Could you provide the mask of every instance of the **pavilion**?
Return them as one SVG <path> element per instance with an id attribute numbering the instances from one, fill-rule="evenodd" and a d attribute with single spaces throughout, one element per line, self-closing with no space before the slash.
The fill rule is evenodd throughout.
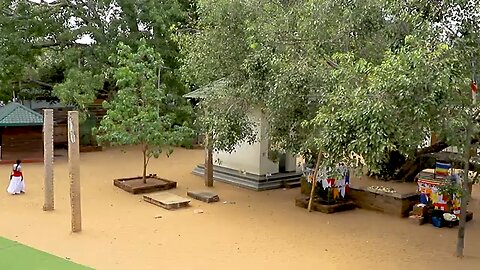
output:
<path id="1" fill-rule="evenodd" d="M 11 102 L 0 108 L 0 157 L 1 163 L 11 163 L 18 159 L 22 160 L 22 162 L 43 162 L 43 116 L 40 114 L 16 102 Z"/>

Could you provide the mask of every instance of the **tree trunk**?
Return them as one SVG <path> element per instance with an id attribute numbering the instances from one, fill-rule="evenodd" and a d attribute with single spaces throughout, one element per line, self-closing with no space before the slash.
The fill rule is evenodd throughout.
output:
<path id="1" fill-rule="evenodd" d="M 145 145 L 143 148 L 143 168 L 142 179 L 144 184 L 148 183 L 147 182 L 146 179 L 147 167 L 148 163 L 147 162 L 147 148 Z"/>
<path id="2" fill-rule="evenodd" d="M 205 170 L 205 176 L 204 174 L 205 180 L 205 186 L 209 187 L 213 187 L 213 153 L 212 149 L 208 148 L 206 150 Z"/>
<path id="3" fill-rule="evenodd" d="M 413 182 L 418 174 L 419 173 L 423 170 L 429 168 L 434 168 L 435 164 L 435 160 L 433 157 L 425 156 L 420 156 L 415 159 L 411 160 L 407 160 L 400 168 L 397 173 L 395 177 L 395 179 L 403 180 L 405 182 Z"/>
<path id="4" fill-rule="evenodd" d="M 205 157 L 204 172 L 205 186 L 209 187 L 213 187 L 213 151 L 211 146 L 210 145 L 211 136 L 210 134 L 206 134 L 205 139 Z"/>
<path id="5" fill-rule="evenodd" d="M 312 181 L 312 187 L 311 189 L 309 201 L 307 209 L 310 213 L 311 211 L 311 207 L 313 202 L 315 187 L 316 189 L 317 176 L 321 159 L 321 152 L 319 152 L 317 158 L 316 164 L 315 166 L 314 173 Z"/>
<path id="6" fill-rule="evenodd" d="M 411 182 L 415 180 L 416 175 L 424 169 L 429 168 L 433 168 L 435 161 L 429 154 L 439 152 L 445 149 L 450 145 L 442 141 L 438 141 L 430 146 L 419 149 L 415 155 L 411 158 L 407 159 L 398 152 L 394 152 L 390 153 L 387 162 L 381 166 L 383 171 L 378 176 L 385 179 L 389 179 L 402 180 L 406 182 Z"/>
<path id="7" fill-rule="evenodd" d="M 467 208 L 469 196 L 469 179 L 468 174 L 470 167 L 470 160 L 471 134 L 470 136 L 471 130 L 471 123 L 468 121 L 466 129 L 466 136 L 464 154 L 464 173 L 462 181 L 463 189 L 464 194 L 461 199 L 461 209 L 459 227 L 457 239 L 457 244 L 456 253 L 457 257 L 463 257 L 464 244 L 465 234 L 465 228 L 466 222 Z"/>

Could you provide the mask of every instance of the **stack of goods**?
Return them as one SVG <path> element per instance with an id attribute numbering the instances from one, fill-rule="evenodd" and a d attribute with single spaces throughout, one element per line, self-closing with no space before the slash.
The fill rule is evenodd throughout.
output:
<path id="1" fill-rule="evenodd" d="M 459 217 L 460 213 L 461 199 L 455 194 L 447 195 L 449 194 L 441 194 L 439 191 L 440 186 L 445 184 L 446 179 L 442 181 L 425 179 L 418 179 L 418 189 L 420 192 L 420 202 L 424 204 L 428 204 L 433 206 L 437 210 L 441 210 L 445 212 L 452 212 Z"/>
<path id="2" fill-rule="evenodd" d="M 447 213 L 443 213 L 443 219 L 445 223 L 446 226 L 452 228 L 454 226 L 458 225 L 459 221 L 458 217 L 454 214 Z"/>
<path id="3" fill-rule="evenodd" d="M 417 182 L 420 195 L 420 205 L 424 205 L 425 211 L 423 211 L 424 222 L 431 222 L 436 227 L 451 227 L 458 225 L 458 221 L 461 211 L 460 212 L 461 202 L 461 191 L 458 191 L 458 186 L 461 182 L 460 177 L 456 174 L 449 174 L 450 164 L 437 162 L 433 178 L 425 176 L 418 178 Z M 415 215 L 412 215 L 412 218 L 419 218 Z M 412 213 L 415 212 L 415 207 Z"/>
<path id="4" fill-rule="evenodd" d="M 451 228 L 458 225 L 459 223 L 459 219 L 455 214 L 447 213 L 441 210 L 431 210 L 433 211 L 429 211 L 431 216 L 431 222 L 433 226 L 439 228 L 443 227 L 447 227 Z"/>
<path id="5" fill-rule="evenodd" d="M 421 225 L 425 223 L 427 220 L 428 219 L 427 215 L 428 210 L 428 206 L 425 204 L 419 203 L 421 204 L 417 204 L 413 207 L 413 211 L 410 212 L 410 214 L 409 219 L 415 224 Z"/>

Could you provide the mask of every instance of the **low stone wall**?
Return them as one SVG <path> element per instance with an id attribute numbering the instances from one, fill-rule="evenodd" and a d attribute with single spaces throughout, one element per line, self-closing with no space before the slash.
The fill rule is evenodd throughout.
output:
<path id="1" fill-rule="evenodd" d="M 408 217 L 409 213 L 413 208 L 413 207 L 419 200 L 419 194 L 413 193 L 404 194 L 396 193 L 386 193 L 378 191 L 372 191 L 362 187 L 356 188 L 350 188 L 349 196 L 356 205 L 360 208 L 377 211 L 380 212 L 401 217 Z"/>
<path id="2" fill-rule="evenodd" d="M 386 193 L 379 191 L 372 191 L 367 189 L 367 187 L 350 187 L 348 198 L 352 200 L 357 207 L 369 210 L 372 210 L 384 213 L 401 217 L 408 217 L 409 213 L 413 208 L 413 207 L 419 200 L 419 194 L 415 193 L 416 192 L 401 194 L 403 193 Z M 308 196 L 310 195 L 311 188 L 311 184 L 307 182 L 305 176 L 300 179 L 301 185 L 301 194 Z"/>

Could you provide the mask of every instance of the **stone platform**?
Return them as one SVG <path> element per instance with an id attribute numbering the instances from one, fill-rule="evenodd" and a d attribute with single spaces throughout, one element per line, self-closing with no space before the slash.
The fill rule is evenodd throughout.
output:
<path id="1" fill-rule="evenodd" d="M 415 204 L 419 202 L 419 196 L 416 192 L 404 193 L 397 192 L 395 193 L 388 193 L 370 190 L 366 187 L 357 187 L 359 186 L 350 188 L 349 196 L 359 208 L 363 208 L 401 217 L 408 217 L 410 212 Z"/>
<path id="2" fill-rule="evenodd" d="M 194 199 L 208 203 L 214 202 L 218 202 L 220 200 L 218 195 L 215 193 L 208 191 L 188 191 L 186 195 Z"/>
<path id="3" fill-rule="evenodd" d="M 232 184 L 236 186 L 258 191 L 274 189 L 286 187 L 294 187 L 300 184 L 301 173 L 294 172 L 278 173 L 270 176 L 262 175 L 256 175 L 249 173 L 244 173 L 234 170 L 214 165 L 213 172 L 213 176 L 216 181 Z M 203 164 L 200 164 L 191 172 L 196 175 L 203 176 L 205 170 Z"/>
<path id="4" fill-rule="evenodd" d="M 416 183 L 387 182 L 364 177 L 360 179 L 352 179 L 352 181 L 348 195 L 348 198 L 352 200 L 357 207 L 369 210 L 372 210 L 401 217 L 409 217 L 409 212 L 413 209 L 413 205 L 419 201 L 419 194 L 416 193 Z M 393 193 L 387 193 L 379 191 L 370 190 L 368 186 L 383 186 L 392 188 L 398 192 Z M 307 196 L 309 196 L 311 188 L 311 184 L 306 181 L 303 177 L 301 183 L 301 193 Z"/>

